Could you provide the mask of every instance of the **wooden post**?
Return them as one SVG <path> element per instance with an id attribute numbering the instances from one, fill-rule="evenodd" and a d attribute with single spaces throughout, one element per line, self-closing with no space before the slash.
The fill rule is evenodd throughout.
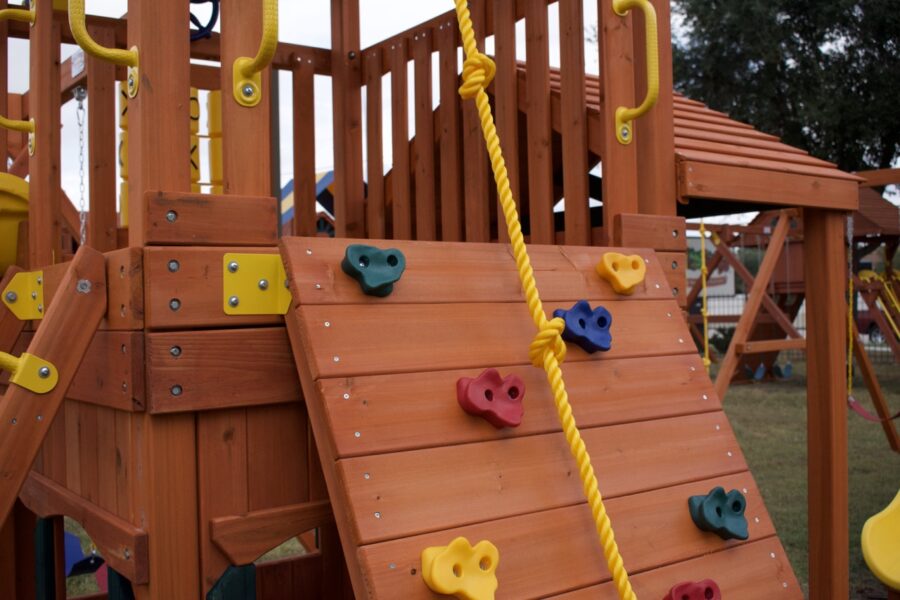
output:
<path id="1" fill-rule="evenodd" d="M 531 243 L 550 244 L 555 242 L 553 207 L 555 198 L 553 184 L 552 130 L 550 96 L 550 77 L 547 3 L 543 0 L 526 0 L 525 5 L 525 21 L 527 64 L 527 111 L 526 115 L 527 139 L 528 189 Z"/>
<path id="2" fill-rule="evenodd" d="M 87 234 L 87 240 L 90 245 L 101 252 L 111 251 L 117 248 L 116 173 L 116 114 L 115 96 L 117 89 L 114 65 L 86 54 L 85 61 L 87 80 L 88 108 L 87 112 L 88 140 L 88 168 L 90 175 L 89 212 Z M 113 29 L 91 25 L 87 29 L 97 42 L 104 46 L 111 47 L 115 45 L 115 37 Z"/>
<path id="3" fill-rule="evenodd" d="M 846 262 L 844 240 L 844 214 L 837 212 L 808 208 L 804 213 L 804 256 L 817 258 L 805 261 L 805 280 L 807 289 L 817 291 L 806 296 L 807 341 L 808 467 L 809 592 L 811 598 L 845 598 L 849 597 L 847 420 L 845 378 L 847 340 L 846 307 Z"/>
<path id="4" fill-rule="evenodd" d="M 365 237 L 362 152 L 361 79 L 359 0 L 331 0 L 332 64 L 334 143 L 335 209 L 336 233 L 338 237 Z"/>
<path id="5" fill-rule="evenodd" d="M 310 59 L 299 56 L 294 56 L 293 82 L 294 184 L 294 208 L 293 231 L 287 233 L 294 235 L 315 235 L 316 229 L 315 115 L 314 90 L 314 67 Z"/>
<path id="6" fill-rule="evenodd" d="M 640 213 L 674 216 L 676 212 L 676 183 L 674 141 L 673 78 L 670 14 L 669 0 L 650 0 L 656 11 L 658 28 L 659 64 L 660 89 L 657 103 L 648 113 L 636 121 L 635 125 L 638 177 L 638 205 Z M 646 93 L 646 30 L 642 11 L 634 12 L 635 100 L 641 103 Z"/>
<path id="7" fill-rule="evenodd" d="M 632 41 L 632 11 L 623 18 L 614 13 L 610 0 L 598 0 L 600 70 L 601 74 L 601 118 L 603 126 L 602 160 L 603 244 L 612 244 L 615 215 L 623 213 L 638 213 L 637 186 L 637 154 L 633 143 L 625 146 L 617 140 L 615 133 L 615 111 L 618 106 L 635 106 L 634 89 L 634 73 L 635 65 Z"/>
<path id="8" fill-rule="evenodd" d="M 29 112 L 35 123 L 35 151 L 29 162 L 30 187 L 29 220 L 29 264 L 32 269 L 52 264 L 60 259 L 61 242 L 59 218 L 62 193 L 60 179 L 60 27 L 54 16 L 52 2 L 38 2 L 36 6 L 35 21 L 30 34 L 30 73 Z"/>

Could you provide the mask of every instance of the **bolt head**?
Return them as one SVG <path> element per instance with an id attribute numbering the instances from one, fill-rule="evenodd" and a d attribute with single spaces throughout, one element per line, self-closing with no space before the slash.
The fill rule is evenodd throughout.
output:
<path id="1" fill-rule="evenodd" d="M 250 98 L 254 95 L 255 91 L 254 86 L 248 83 L 242 86 L 242 93 L 245 98 Z"/>
<path id="2" fill-rule="evenodd" d="M 49 377 L 51 373 L 51 372 L 50 368 L 46 366 L 41 366 L 38 371 L 38 374 L 40 378 L 45 379 Z"/>
<path id="3" fill-rule="evenodd" d="M 180 268 L 180 262 L 177 260 L 173 259 L 168 261 L 168 270 L 173 273 L 178 271 Z"/>
<path id="4" fill-rule="evenodd" d="M 171 387 L 170 391 L 173 396 L 179 396 L 182 394 L 183 390 L 182 386 L 177 384 L 176 384 Z"/>
<path id="5" fill-rule="evenodd" d="M 176 211 L 172 210 L 169 210 L 166 214 L 166 220 L 171 223 L 174 223 L 177 219 L 178 216 Z"/>
<path id="6" fill-rule="evenodd" d="M 41 313 L 43 312 L 43 305 L 41 304 L 39 304 L 37 308 L 38 312 Z"/>
<path id="7" fill-rule="evenodd" d="M 233 273 L 237 272 L 239 268 L 239 264 L 235 261 L 231 261 L 228 265 L 228 271 L 232 273 Z"/>
<path id="8" fill-rule="evenodd" d="M 181 303 L 179 299 L 175 298 L 174 298 L 169 301 L 169 306 L 172 311 L 176 311 L 180 309 Z"/>
<path id="9" fill-rule="evenodd" d="M 265 279 L 260 279 L 258 283 L 258 286 L 260 290 L 264 290 L 268 289 L 269 285 L 268 281 Z"/>
<path id="10" fill-rule="evenodd" d="M 239 304 L 239 298 L 236 296 L 231 296 L 228 301 L 228 302 L 231 307 L 237 307 Z"/>
<path id="11" fill-rule="evenodd" d="M 37 297 L 37 293 L 36 291 L 32 291 L 31 293 L 31 297 L 32 299 L 36 299 Z"/>
<path id="12" fill-rule="evenodd" d="M 16 302 L 18 297 L 16 293 L 12 291 L 10 291 L 6 293 L 5 297 L 7 301 L 11 303 Z"/>
<path id="13" fill-rule="evenodd" d="M 628 139 L 630 135 L 630 130 L 628 126 L 623 126 L 621 129 L 620 134 L 623 139 Z"/>
<path id="14" fill-rule="evenodd" d="M 85 294 L 89 293 L 92 289 L 92 285 L 90 281 L 86 279 L 77 280 L 76 289 L 78 293 Z"/>
<path id="15" fill-rule="evenodd" d="M 172 346 L 170 349 L 170 355 L 177 358 L 178 357 L 182 354 L 182 350 L 180 346 Z"/>

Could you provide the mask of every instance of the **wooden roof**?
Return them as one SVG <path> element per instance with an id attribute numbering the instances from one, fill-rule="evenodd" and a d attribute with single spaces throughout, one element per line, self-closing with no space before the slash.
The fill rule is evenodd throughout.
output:
<path id="1" fill-rule="evenodd" d="M 876 191 L 870 188 L 860 188 L 859 197 L 859 209 L 854 215 L 854 235 L 900 235 L 900 207 L 895 206 Z"/>

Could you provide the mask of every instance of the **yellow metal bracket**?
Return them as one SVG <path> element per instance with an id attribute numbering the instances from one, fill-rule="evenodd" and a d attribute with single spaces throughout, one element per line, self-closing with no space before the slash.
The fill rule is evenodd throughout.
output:
<path id="1" fill-rule="evenodd" d="M 223 260 L 223 309 L 227 315 L 255 315 L 286 314 L 291 302 L 291 295 L 288 285 L 287 275 L 280 254 L 257 254 L 225 253 Z"/>
<path id="2" fill-rule="evenodd" d="M 20 320 L 35 320 L 43 318 L 44 309 L 43 276 L 43 271 L 32 271 L 30 272 L 19 272 L 13 277 L 8 285 L 2 292 L 2 301 L 13 314 Z"/>
<path id="3" fill-rule="evenodd" d="M 54 389 L 58 381 L 58 370 L 49 362 L 26 352 L 19 357 L 0 351 L 0 369 L 10 372 L 10 382 L 38 394 L 45 394 Z"/>

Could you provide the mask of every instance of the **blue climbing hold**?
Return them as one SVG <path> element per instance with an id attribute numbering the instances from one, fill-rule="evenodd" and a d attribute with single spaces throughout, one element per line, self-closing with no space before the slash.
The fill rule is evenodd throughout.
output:
<path id="1" fill-rule="evenodd" d="M 746 540 L 749 536 L 748 529 L 748 524 L 744 514 L 746 507 L 746 500 L 741 492 L 735 489 L 726 494 L 723 487 L 717 486 L 706 495 L 691 496 L 688 503 L 690 515 L 696 526 L 701 530 L 715 533 L 725 540 L 732 539 Z"/>
<path id="2" fill-rule="evenodd" d="M 570 310 L 558 309 L 553 312 L 553 317 L 563 318 L 565 322 L 565 328 L 562 335 L 563 339 L 577 345 L 587 352 L 608 351 L 611 347 L 611 337 L 610 330 L 612 318 L 608 310 L 601 306 L 593 309 L 586 300 L 579 300 Z"/>

